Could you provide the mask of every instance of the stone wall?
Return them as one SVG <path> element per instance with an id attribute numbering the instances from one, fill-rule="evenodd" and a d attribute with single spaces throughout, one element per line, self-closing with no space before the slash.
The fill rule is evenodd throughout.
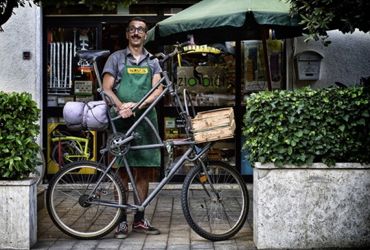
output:
<path id="1" fill-rule="evenodd" d="M 326 48 L 321 41 L 314 41 L 304 42 L 304 37 L 299 37 L 287 42 L 288 68 L 288 88 L 296 88 L 306 86 L 311 86 L 315 88 L 332 86 L 337 81 L 349 85 L 359 84 L 360 80 L 360 77 L 370 76 L 370 33 L 366 33 L 357 31 L 351 34 L 344 34 L 339 31 L 328 31 L 330 43 Z M 318 52 L 324 56 L 321 62 L 320 80 L 307 81 L 299 80 L 298 81 L 294 56 L 305 50 L 313 50 Z"/>
<path id="2" fill-rule="evenodd" d="M 35 179 L 27 179 L 29 180 L 15 181 L 0 181 L 0 249 L 29 249 L 37 242 L 37 210 L 36 187 Z"/>
<path id="3" fill-rule="evenodd" d="M 297 168 L 293 166 L 278 168 L 271 164 L 257 164 L 254 170 L 253 203 L 254 215 L 253 219 L 254 241 L 258 249 L 289 248 L 301 249 L 316 248 L 353 248 L 370 246 L 370 167 L 357 164 L 339 164 L 331 168 L 323 164 L 315 164 L 307 168 Z"/>

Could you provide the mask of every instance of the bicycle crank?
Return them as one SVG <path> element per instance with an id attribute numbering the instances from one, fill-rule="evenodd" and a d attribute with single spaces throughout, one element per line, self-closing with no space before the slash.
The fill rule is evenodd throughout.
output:
<path id="1" fill-rule="evenodd" d="M 107 143 L 107 147 L 110 153 L 115 156 L 122 156 L 126 154 L 129 150 L 129 144 L 123 144 L 119 142 L 121 142 L 125 139 L 125 135 L 122 133 L 114 133 L 116 134 L 111 134 L 108 138 Z"/>

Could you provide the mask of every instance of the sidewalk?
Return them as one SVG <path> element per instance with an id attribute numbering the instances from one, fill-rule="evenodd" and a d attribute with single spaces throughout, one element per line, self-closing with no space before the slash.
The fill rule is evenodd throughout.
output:
<path id="1" fill-rule="evenodd" d="M 38 241 L 31 249 L 116 249 L 128 249 L 132 250 L 141 249 L 177 249 L 181 250 L 192 249 L 257 249 L 253 243 L 252 222 L 252 185 L 248 184 L 248 189 L 250 196 L 250 207 L 247 221 L 241 231 L 231 239 L 226 241 L 214 242 L 209 241 L 199 236 L 190 229 L 183 215 L 180 199 L 180 190 L 170 188 L 162 191 L 158 196 L 146 210 L 146 216 L 154 226 L 160 229 L 161 235 L 146 235 L 130 232 L 129 237 L 123 240 L 115 239 L 112 232 L 100 240 L 77 240 L 64 234 L 55 227 L 48 215 L 46 206 L 38 212 Z M 129 223 L 132 222 L 133 215 L 128 215 Z"/>

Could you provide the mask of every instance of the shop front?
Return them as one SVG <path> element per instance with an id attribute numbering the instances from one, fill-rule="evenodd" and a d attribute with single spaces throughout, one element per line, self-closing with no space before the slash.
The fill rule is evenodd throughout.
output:
<path id="1" fill-rule="evenodd" d="M 95 132 L 90 133 L 71 131 L 66 128 L 63 119 L 63 107 L 67 101 L 89 101 L 98 99 L 97 86 L 92 67 L 89 63 L 79 60 L 76 56 L 76 51 L 104 49 L 112 52 L 124 48 L 127 44 L 124 34 L 127 23 L 133 16 L 140 16 L 146 19 L 150 27 L 198 1 L 172 1 L 173 3 L 160 4 L 153 1 L 144 1 L 144 3 L 133 5 L 125 9 L 118 9 L 105 14 L 92 13 L 81 9 L 64 9 L 62 14 L 54 11 L 44 10 L 43 27 L 44 72 L 43 93 L 43 132 L 43 142 L 48 161 L 48 174 L 49 178 L 57 171 L 59 167 L 66 163 L 65 154 L 76 154 L 83 146 L 78 149 L 69 148 L 66 153 L 61 149 L 61 145 L 55 137 L 65 137 L 69 136 L 84 138 L 88 135 L 89 154 L 78 159 L 95 160 L 99 158 L 99 150 L 107 138 L 107 133 Z M 281 40 L 267 40 L 267 51 L 260 40 L 238 40 L 191 45 L 181 55 L 167 64 L 164 69 L 168 71 L 180 90 L 184 88 L 188 89 L 193 103 L 197 111 L 204 111 L 217 108 L 232 107 L 235 114 L 236 128 L 234 138 L 217 142 L 213 147 L 208 156 L 210 160 L 224 161 L 238 169 L 248 182 L 252 180 L 252 169 L 246 157 L 248 153 L 242 149 L 243 141 L 242 130 L 245 98 L 253 92 L 264 90 L 268 88 L 268 82 L 266 78 L 265 54 L 266 50 L 270 64 L 272 89 L 284 89 L 286 85 L 285 72 L 285 42 Z M 183 126 L 176 115 L 176 107 L 171 106 L 166 98 L 158 106 L 159 125 L 160 135 L 166 139 L 177 139 L 183 137 Z M 153 53 L 161 51 L 169 51 L 174 47 L 170 44 L 148 44 L 148 50 Z M 164 175 L 164 166 L 161 171 L 152 173 L 151 181 L 158 181 Z M 174 181 L 182 180 L 187 171 L 185 166 Z M 162 167 L 170 161 L 163 150 Z M 173 153 L 173 157 L 181 154 L 181 149 Z M 104 61 L 100 61 L 100 66 L 104 66 Z"/>

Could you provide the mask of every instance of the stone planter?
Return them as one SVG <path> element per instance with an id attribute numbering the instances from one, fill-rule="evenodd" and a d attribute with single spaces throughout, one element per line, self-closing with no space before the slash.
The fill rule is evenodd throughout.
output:
<path id="1" fill-rule="evenodd" d="M 36 243 L 37 239 L 37 189 L 35 179 L 26 179 L 28 180 L 14 181 L 0 181 L 0 249 L 30 249 L 32 245 Z"/>
<path id="2" fill-rule="evenodd" d="M 256 163 L 254 170 L 253 195 L 253 220 L 254 242 L 258 249 L 289 248 L 301 249 L 316 248 L 354 248 L 370 246 L 370 165 L 365 165 L 346 163 L 339 163 L 332 167 L 328 167 L 320 163 L 305 167 L 285 166 L 279 169 L 272 164 L 262 164 Z"/>

